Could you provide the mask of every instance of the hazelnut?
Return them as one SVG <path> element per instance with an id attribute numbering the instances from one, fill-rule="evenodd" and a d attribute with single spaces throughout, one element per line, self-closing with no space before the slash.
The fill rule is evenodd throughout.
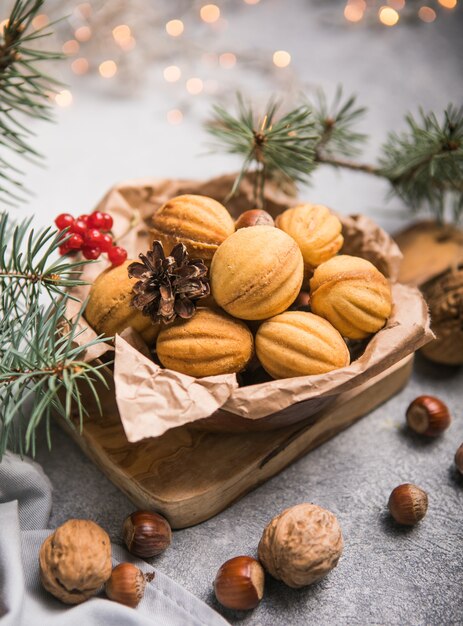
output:
<path id="1" fill-rule="evenodd" d="M 391 492 L 388 503 L 388 507 L 391 514 L 397 523 L 410 526 L 415 524 L 421 520 L 426 514 L 428 506 L 428 498 L 427 493 L 416 485 L 406 483 L 398 486 Z"/>
<path id="2" fill-rule="evenodd" d="M 265 573 L 262 567 L 258 561 L 248 556 L 238 556 L 227 561 L 221 566 L 217 573 L 214 583 L 215 594 L 218 601 L 227 608 L 238 610 L 247 610 L 255 608 L 263 598 Z"/>
<path id="3" fill-rule="evenodd" d="M 149 558 L 158 555 L 168 548 L 172 540 L 172 534 L 170 525 L 165 518 L 156 513 L 148 511 L 136 511 L 126 518 L 123 525 L 123 529 L 122 533 L 125 544 L 130 553 L 136 556 L 144 558 Z"/>
<path id="4" fill-rule="evenodd" d="M 274 226 L 274 220 L 270 214 L 263 210 L 258 209 L 254 209 L 243 212 L 235 222 L 235 226 L 236 230 L 243 228 L 251 227 L 261 225 Z"/>
<path id="5" fill-rule="evenodd" d="M 303 261 L 301 253 L 294 239 L 282 231 L 271 226 L 260 226 L 253 228 L 242 228 L 226 239 L 219 247 L 212 261 L 211 268 L 211 290 L 216 302 L 232 316 L 247 320 L 257 320 L 266 319 L 286 310 L 296 298 L 300 290 L 303 278 Z"/>
<path id="6" fill-rule="evenodd" d="M 109 535 L 97 524 L 88 520 L 71 519 L 55 530 L 43 543 L 40 550 L 39 559 L 40 575 L 42 584 L 47 591 L 66 604 L 79 604 L 96 595 L 110 576 L 112 567 L 111 558 L 111 547 Z"/>
<path id="7" fill-rule="evenodd" d="M 323 263 L 316 268 L 310 281 L 311 297 L 311 310 L 316 314 L 325 318 L 345 337 L 352 339 L 363 339 L 383 328 L 392 311 L 392 297 L 389 282 L 373 264 L 362 258 L 346 255 L 338 255 Z"/>
<path id="8" fill-rule="evenodd" d="M 406 412 L 406 418 L 408 426 L 417 433 L 430 437 L 435 437 L 439 435 L 450 426 L 451 418 L 448 408 L 439 398 L 428 395 L 423 395 L 416 398 L 409 406 Z"/>
<path id="9" fill-rule="evenodd" d="M 463 443 L 462 443 L 457 450 L 455 456 L 455 463 L 457 468 L 459 472 L 463 475 Z"/>
<path id="10" fill-rule="evenodd" d="M 151 582 L 156 574 L 152 573 L 144 574 L 139 568 L 130 563 L 121 563 L 112 570 L 111 576 L 105 585 L 105 592 L 109 599 L 133 608 L 137 606 L 143 597 L 145 591 L 146 583 Z"/>
<path id="11" fill-rule="evenodd" d="M 267 526 L 264 531 L 258 547 L 258 557 L 265 569 L 275 578 L 282 581 L 292 588 L 299 588 L 314 583 L 323 577 L 336 566 L 343 550 L 343 541 L 341 529 L 334 514 L 314 504 L 304 503 L 287 509 L 273 519 Z"/>

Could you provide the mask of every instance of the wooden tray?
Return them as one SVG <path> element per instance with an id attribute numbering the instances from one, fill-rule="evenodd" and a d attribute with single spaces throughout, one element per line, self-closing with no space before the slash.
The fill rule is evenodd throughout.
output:
<path id="1" fill-rule="evenodd" d="M 227 434 L 199 431 L 187 426 L 171 430 L 161 437 L 134 443 L 127 442 L 119 417 L 114 397 L 114 389 L 99 388 L 104 416 L 85 421 L 82 433 L 72 428 L 63 420 L 58 420 L 80 447 L 121 490 L 140 508 L 153 509 L 167 516 L 173 528 L 183 528 L 205 521 L 312 449 L 334 436 L 398 392 L 407 382 L 412 370 L 413 354 L 358 388 L 340 395 L 333 404 L 302 422 L 279 430 L 234 434 Z M 88 397 L 83 401 L 94 416 L 92 398 Z"/>

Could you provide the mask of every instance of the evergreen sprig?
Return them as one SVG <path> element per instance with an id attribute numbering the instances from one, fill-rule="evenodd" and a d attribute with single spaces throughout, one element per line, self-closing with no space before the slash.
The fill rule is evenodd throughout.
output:
<path id="1" fill-rule="evenodd" d="M 380 161 L 380 173 L 389 179 L 396 193 L 415 210 L 426 204 L 436 213 L 439 220 L 443 219 L 447 200 L 452 204 L 454 218 L 457 222 L 463 210 L 463 106 L 459 109 L 449 104 L 440 122 L 434 113 L 426 114 L 422 109 L 418 120 L 411 115 L 406 116 L 407 130 L 401 133 L 390 133 L 387 141 L 383 146 Z"/>
<path id="2" fill-rule="evenodd" d="M 234 183 L 230 196 L 236 192 L 244 175 L 255 168 L 255 199 L 257 207 L 263 205 L 265 178 L 279 174 L 293 181 L 304 182 L 314 166 L 315 145 L 318 137 L 315 127 L 315 121 L 309 108 L 305 104 L 278 118 L 276 116 L 281 103 L 274 99 L 270 100 L 263 115 L 259 117 L 255 115 L 252 105 L 245 102 L 240 94 L 238 94 L 238 113 L 235 118 L 225 108 L 215 105 L 213 118 L 206 126 L 218 145 L 222 145 L 228 153 L 241 155 L 244 160 L 239 174 Z"/>
<path id="3" fill-rule="evenodd" d="M 259 127 L 255 124 L 256 117 L 251 107 L 239 99 L 239 113 L 236 118 L 221 107 L 214 107 L 215 115 L 206 127 L 224 151 L 241 155 L 244 160 L 230 195 L 235 193 L 244 174 L 257 165 L 259 189 L 254 198 L 257 205 L 261 204 L 265 179 L 270 177 L 276 168 L 294 182 L 306 181 L 316 166 L 323 164 L 365 173 L 384 178 L 390 182 L 392 192 L 399 196 L 414 210 L 429 208 L 439 221 L 444 220 L 446 203 L 452 202 L 453 218 L 457 222 L 463 214 L 463 110 L 450 105 L 445 109 L 442 123 L 434 113 L 422 113 L 418 121 L 410 115 L 406 116 L 407 131 L 399 134 L 391 133 L 382 147 L 378 164 L 365 164 L 352 159 L 358 155 L 366 136 L 356 130 L 355 126 L 365 113 L 365 108 L 357 106 L 355 97 L 344 98 L 339 87 L 332 103 L 320 92 L 316 101 L 295 109 L 279 120 L 275 118 L 276 109 L 270 105 L 260 119 L 265 120 L 271 114 L 272 124 L 279 129 L 277 136 L 267 133 L 264 138 L 265 151 L 260 144 Z M 304 132 L 293 132 L 286 120 L 297 119 L 302 110 L 308 126 Z"/>
<path id="4" fill-rule="evenodd" d="M 50 25 L 35 30 L 31 27 L 33 19 L 40 11 L 45 0 L 16 0 L 3 31 L 0 35 L 0 145 L 3 154 L 0 154 L 0 201 L 10 205 L 23 199 L 21 176 L 22 172 L 15 167 L 4 153 L 11 152 L 33 160 L 41 159 L 41 154 L 30 144 L 30 138 L 33 134 L 21 117 L 36 118 L 46 120 L 51 120 L 51 108 L 49 96 L 60 83 L 41 70 L 41 64 L 45 61 L 62 58 L 62 54 L 38 49 L 35 45 L 35 41 L 51 34 Z"/>
<path id="5" fill-rule="evenodd" d="M 17 225 L 12 224 L 7 214 L 2 214 L 0 218 L 0 314 L 2 321 L 0 329 L 0 459 L 7 446 L 34 454 L 37 428 L 44 421 L 48 440 L 50 446 L 50 421 L 53 410 L 57 412 L 72 425 L 71 412 L 76 409 L 81 424 L 86 411 L 81 396 L 82 385 L 87 386 L 99 405 L 99 400 L 94 384 L 98 380 L 105 383 L 99 365 L 84 362 L 85 353 L 92 346 L 105 340 L 101 337 L 79 346 L 75 340 L 82 331 L 79 325 L 85 306 L 84 302 L 73 321 L 67 318 L 67 305 L 72 296 L 64 290 L 83 283 L 79 276 L 85 261 L 50 260 L 62 242 L 62 236 L 48 228 L 35 232 L 29 219 Z"/>

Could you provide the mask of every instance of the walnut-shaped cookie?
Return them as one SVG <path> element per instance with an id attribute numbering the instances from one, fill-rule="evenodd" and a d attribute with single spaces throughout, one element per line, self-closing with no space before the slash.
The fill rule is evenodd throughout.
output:
<path id="1" fill-rule="evenodd" d="M 254 226 L 238 230 L 219 247 L 212 261 L 210 276 L 212 294 L 217 304 L 235 317 L 247 320 L 259 320 L 271 317 L 287 309 L 296 298 L 300 290 L 303 278 L 303 261 L 301 253 L 295 241 L 283 231 L 270 226 Z"/>
<path id="2" fill-rule="evenodd" d="M 152 230 L 153 238 L 162 242 L 166 254 L 178 243 L 184 243 L 191 258 L 201 258 L 205 263 L 209 264 L 219 245 L 230 235 L 235 231 L 234 221 L 226 208 L 216 200 L 205 196 L 189 194 L 173 197 L 169 200 L 155 212 L 152 218 Z"/>
<path id="3" fill-rule="evenodd" d="M 362 258 L 346 255 L 338 255 L 322 264 L 316 269 L 310 282 L 311 308 L 314 313 L 325 318 L 345 337 L 352 339 L 362 339 L 380 330 L 385 324 L 392 311 L 392 297 L 390 283 L 381 272 L 370 262 Z"/>
<path id="4" fill-rule="evenodd" d="M 342 225 L 339 219 L 324 205 L 306 203 L 287 209 L 276 218 L 276 226 L 291 236 L 298 244 L 303 256 L 306 273 L 311 274 L 314 268 L 331 258 L 339 251 L 343 244 Z"/>
<path id="5" fill-rule="evenodd" d="M 287 311 L 262 323 L 257 332 L 255 341 L 257 357 L 266 371 L 275 379 L 320 374 L 349 365 L 350 360 L 349 351 L 343 339 L 339 333 L 327 320 L 311 313 L 300 311 Z"/>

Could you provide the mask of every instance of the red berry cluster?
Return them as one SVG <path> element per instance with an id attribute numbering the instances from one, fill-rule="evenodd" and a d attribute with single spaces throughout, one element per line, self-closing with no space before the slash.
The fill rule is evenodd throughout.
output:
<path id="1" fill-rule="evenodd" d="M 101 253 L 107 253 L 109 261 L 115 266 L 121 265 L 127 258 L 127 253 L 124 248 L 114 245 L 113 238 L 109 233 L 113 225 L 113 219 L 109 214 L 98 211 L 95 211 L 89 215 L 84 214 L 76 218 L 69 214 L 64 213 L 57 216 L 54 223 L 61 232 L 68 227 L 67 235 L 70 237 L 60 246 L 59 251 L 61 255 L 71 254 L 80 250 L 86 259 L 98 259 Z"/>

